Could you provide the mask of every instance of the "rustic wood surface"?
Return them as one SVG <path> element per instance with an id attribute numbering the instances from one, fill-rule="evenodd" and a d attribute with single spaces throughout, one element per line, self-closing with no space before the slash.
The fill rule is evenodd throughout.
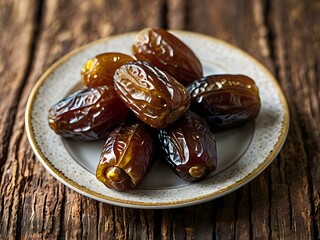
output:
<path id="1" fill-rule="evenodd" d="M 197 0 L 150 0 L 146 1 L 106 0 L 85 1 L 81 0 L 60 1 L 50 0 L 0 0 L 0 139 L 0 239 L 320 239 L 320 233 L 320 77 L 320 1 L 310 0 Z M 32 88 L 44 70 L 66 53 L 88 42 L 107 36 L 151 26 L 156 26 L 172 29 L 183 29 L 207 34 L 222 39 L 243 49 L 260 61 L 275 75 L 283 89 L 290 108 L 291 124 L 287 140 L 281 152 L 271 165 L 257 178 L 237 191 L 215 200 L 198 205 L 178 209 L 160 210 L 142 210 L 118 207 L 102 203 L 85 197 L 66 187 L 49 174 L 35 157 L 27 140 L 24 122 L 26 102 Z"/>

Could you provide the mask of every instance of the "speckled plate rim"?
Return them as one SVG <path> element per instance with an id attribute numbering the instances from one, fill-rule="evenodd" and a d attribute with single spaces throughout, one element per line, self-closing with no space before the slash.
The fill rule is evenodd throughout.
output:
<path id="1" fill-rule="evenodd" d="M 147 202 L 135 201 L 104 195 L 87 188 L 72 180 L 67 177 L 49 161 L 37 143 L 33 129 L 32 122 L 32 110 L 36 96 L 40 88 L 46 80 L 49 75 L 62 64 L 70 58 L 85 49 L 96 44 L 104 42 L 114 38 L 121 38 L 130 35 L 137 33 L 133 32 L 107 37 L 82 46 L 70 52 L 61 58 L 48 68 L 39 79 L 31 91 L 26 107 L 25 118 L 25 123 L 27 135 L 31 146 L 37 157 L 45 168 L 58 180 L 70 188 L 88 197 L 111 204 L 125 207 L 142 208 L 150 208 L 157 209 L 181 207 L 205 202 L 222 196 L 236 190 L 249 182 L 259 175 L 274 159 L 280 151 L 288 134 L 290 118 L 289 109 L 285 97 L 279 84 L 270 72 L 254 58 L 242 50 L 230 44 L 216 38 L 197 33 L 177 30 L 172 30 L 173 33 L 191 35 L 204 39 L 218 43 L 239 52 L 243 56 L 251 61 L 260 68 L 272 83 L 280 100 L 282 106 L 283 116 L 279 135 L 274 147 L 263 161 L 255 168 L 240 179 L 216 191 L 190 198 L 178 200 L 162 202 Z"/>

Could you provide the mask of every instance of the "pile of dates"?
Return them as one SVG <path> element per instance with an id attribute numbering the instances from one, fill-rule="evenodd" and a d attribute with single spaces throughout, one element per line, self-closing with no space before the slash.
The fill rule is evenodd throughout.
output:
<path id="1" fill-rule="evenodd" d="M 48 116 L 49 125 L 58 135 L 80 141 L 89 141 L 101 139 L 106 139 L 96 172 L 96 178 L 109 188 L 121 191 L 136 187 L 146 174 L 152 164 L 155 155 L 164 159 L 178 176 L 187 181 L 192 182 L 200 180 L 216 169 L 217 163 L 217 152 L 214 131 L 239 126 L 254 119 L 260 110 L 260 101 L 258 88 L 252 79 L 243 75 L 217 75 L 203 76 L 202 64 L 191 49 L 175 36 L 163 29 L 147 28 L 138 33 L 132 48 L 133 56 L 115 52 L 104 53 L 96 56 L 86 62 L 81 71 L 82 80 L 86 88 L 76 91 L 51 107 Z"/>

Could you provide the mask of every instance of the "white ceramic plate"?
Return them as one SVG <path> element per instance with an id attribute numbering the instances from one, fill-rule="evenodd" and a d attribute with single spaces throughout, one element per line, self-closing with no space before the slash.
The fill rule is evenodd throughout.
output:
<path id="1" fill-rule="evenodd" d="M 124 192 L 118 192 L 107 188 L 95 178 L 95 169 L 98 163 L 103 141 L 88 143 L 84 143 L 67 140 L 55 134 L 49 127 L 47 121 L 48 108 L 63 98 L 79 83 L 81 66 L 90 58 L 104 52 L 119 52 L 131 54 L 131 46 L 134 41 L 136 33 L 130 33 L 111 37 L 97 41 L 77 49 L 63 57 L 45 72 L 34 87 L 28 102 L 26 112 L 26 127 L 29 140 L 34 151 L 41 162 L 48 171 L 60 181 L 69 187 L 82 194 L 100 201 L 116 205 L 139 208 L 168 208 L 185 206 L 204 202 L 224 195 L 246 184 L 264 170 L 272 161 L 280 150 L 285 140 L 289 125 L 289 111 L 283 94 L 278 84 L 271 74 L 254 59 L 242 51 L 224 42 L 208 36 L 182 31 L 172 31 L 172 33 L 181 39 L 196 53 L 203 65 L 205 75 L 220 73 L 242 74 L 247 75 L 254 79 L 259 88 L 262 105 L 260 113 L 254 123 L 250 123 L 240 128 L 217 134 L 218 162 L 217 170 L 202 181 L 197 183 L 188 183 L 181 180 L 163 163 L 157 162 L 140 185 L 135 189 Z"/>

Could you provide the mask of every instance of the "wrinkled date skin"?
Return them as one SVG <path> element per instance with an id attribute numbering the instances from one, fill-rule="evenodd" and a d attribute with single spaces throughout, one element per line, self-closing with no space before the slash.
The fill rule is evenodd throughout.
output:
<path id="1" fill-rule="evenodd" d="M 106 86 L 84 89 L 77 91 L 54 105 L 52 107 L 49 111 L 48 118 L 49 126 L 59 135 L 76 140 L 83 140 L 87 141 L 105 138 L 111 130 L 122 123 L 129 113 L 129 111 L 117 95 L 113 87 L 112 89 Z"/>
<path id="2" fill-rule="evenodd" d="M 167 72 L 171 75 L 178 81 L 185 86 L 192 82 L 194 80 L 202 78 L 203 74 L 202 70 L 202 66 L 199 60 L 189 47 L 176 37 L 165 30 L 148 28 L 143 30 L 137 34 L 135 43 L 132 48 L 135 56 L 138 60 L 149 62 L 151 64 L 162 70 Z"/>
<path id="3" fill-rule="evenodd" d="M 100 54 L 88 60 L 84 65 L 81 70 L 82 80 L 85 86 L 90 87 L 104 86 L 105 85 L 112 87 L 114 86 L 113 80 L 113 76 L 116 70 L 125 63 L 135 60 L 130 56 L 125 54 L 114 52 L 109 52 L 107 53 Z"/>
<path id="4" fill-rule="evenodd" d="M 191 108 L 200 115 L 206 118 L 211 127 L 217 129 L 224 129 L 232 127 L 236 127 L 254 119 L 258 114 L 261 106 L 258 87 L 252 79 L 243 75 L 211 75 L 195 81 L 187 87 L 188 90 L 191 96 Z"/>
<path id="5" fill-rule="evenodd" d="M 117 70 L 114 76 L 115 89 L 120 97 L 129 109 L 141 120 L 147 124 L 155 128 L 165 128 L 167 127 L 180 118 L 180 116 L 188 110 L 190 103 L 190 97 L 188 92 L 184 86 L 183 86 L 167 73 L 161 71 L 145 62 L 136 61 L 125 64 Z"/>
<path id="6" fill-rule="evenodd" d="M 166 159 L 176 174 L 184 180 L 191 182 L 197 181 L 205 178 L 208 174 L 216 169 L 217 163 L 217 157 L 216 142 L 214 134 L 210 130 L 205 120 L 198 115 L 190 111 L 188 111 L 183 118 L 171 127 L 167 129 L 160 129 L 158 135 Z"/>
<path id="7" fill-rule="evenodd" d="M 107 186 L 109 188 L 121 191 L 128 189 L 135 188 L 147 173 L 151 166 L 155 146 L 154 142 L 153 129 L 137 119 L 133 123 L 132 120 L 124 122 L 123 124 L 111 132 L 105 144 L 100 158 L 100 162 L 97 167 L 96 174 L 97 179 Z"/>

